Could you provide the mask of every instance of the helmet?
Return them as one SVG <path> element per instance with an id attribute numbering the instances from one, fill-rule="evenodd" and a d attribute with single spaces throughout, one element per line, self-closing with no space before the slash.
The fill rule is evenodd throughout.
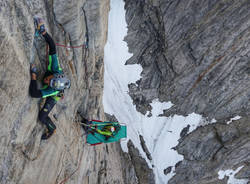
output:
<path id="1" fill-rule="evenodd" d="M 114 132 L 115 131 L 115 127 L 111 126 L 110 129 L 111 132 Z"/>
<path id="2" fill-rule="evenodd" d="M 63 74 L 54 74 L 54 76 L 50 81 L 50 87 L 54 89 L 59 90 L 69 89 L 70 87 L 70 80 Z"/>

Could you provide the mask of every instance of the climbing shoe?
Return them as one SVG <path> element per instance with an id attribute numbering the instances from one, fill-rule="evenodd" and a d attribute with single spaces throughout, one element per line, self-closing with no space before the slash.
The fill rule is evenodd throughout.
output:
<path id="1" fill-rule="evenodd" d="M 41 139 L 44 140 L 48 139 L 57 131 L 55 130 L 51 130 L 49 131 L 46 127 L 46 130 L 42 136 Z"/>
<path id="2" fill-rule="evenodd" d="M 36 30 L 36 33 L 37 31 L 40 35 L 41 34 L 45 32 L 45 25 L 43 19 L 38 17 L 34 17 L 34 22 Z"/>

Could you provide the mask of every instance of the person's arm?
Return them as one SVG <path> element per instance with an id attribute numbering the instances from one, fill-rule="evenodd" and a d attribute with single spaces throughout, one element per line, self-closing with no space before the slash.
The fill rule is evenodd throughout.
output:
<path id="1" fill-rule="evenodd" d="M 30 89 L 30 93 L 31 97 L 36 98 L 42 98 L 40 97 L 45 98 L 50 96 L 54 96 L 58 94 L 60 92 L 48 87 L 45 89 L 38 90 L 40 89 L 38 89 L 36 80 L 32 79 L 31 78 Z M 61 98 L 59 97 L 60 98 L 55 98 L 56 102 L 57 101 Z"/>
<path id="2" fill-rule="evenodd" d="M 42 96 L 41 90 L 40 90 L 37 88 L 37 84 L 36 80 L 32 79 L 30 85 L 30 93 L 31 97 L 36 98 L 41 98 Z"/>
<path id="3" fill-rule="evenodd" d="M 58 94 L 60 92 L 55 90 L 50 87 L 46 87 L 45 89 L 38 89 L 37 84 L 36 78 L 36 74 L 35 73 L 31 73 L 31 78 L 30 89 L 30 93 L 31 97 L 36 98 L 45 98 L 49 96 L 54 96 Z M 58 99 L 54 99 L 57 101 L 58 101 Z"/>

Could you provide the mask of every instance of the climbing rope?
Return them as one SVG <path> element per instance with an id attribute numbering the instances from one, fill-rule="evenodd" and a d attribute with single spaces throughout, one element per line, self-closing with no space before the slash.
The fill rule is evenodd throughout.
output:
<path id="1" fill-rule="evenodd" d="M 73 173 L 58 184 L 63 184 L 67 182 L 75 173 L 79 170 L 82 159 L 83 154 L 82 152 L 80 159 L 79 164 L 78 162 L 78 167 L 73 171 L 75 172 L 71 172 Z"/>
<path id="2" fill-rule="evenodd" d="M 57 46 L 67 48 L 80 48 L 88 46 L 85 44 L 84 44 L 77 46 L 68 46 L 57 43 L 56 44 Z"/>
<path id="3" fill-rule="evenodd" d="M 55 44 L 55 45 L 60 47 L 67 48 L 83 48 L 83 47 L 87 48 L 87 46 L 88 45 L 84 44 L 77 46 L 67 46 L 62 44 L 56 43 Z M 48 65 L 48 56 L 49 52 L 48 54 L 49 50 L 48 44 L 46 44 L 46 61 Z"/>
<path id="4" fill-rule="evenodd" d="M 65 178 L 60 182 L 58 183 L 60 184 L 64 184 L 78 171 L 80 167 L 82 161 L 83 153 L 83 151 L 80 158 L 80 159 L 78 163 L 78 165 L 76 169 L 67 177 Z M 78 134 L 72 142 L 72 143 L 76 142 L 74 141 L 81 136 L 83 135 L 79 135 L 79 131 L 77 131 Z M 66 136 L 62 133 L 64 132 L 58 127 L 60 131 L 63 135 L 64 136 Z M 72 145 L 71 143 L 70 147 Z"/>
<path id="5" fill-rule="evenodd" d="M 67 46 L 62 44 L 56 43 L 55 44 L 56 46 L 66 48 L 66 49 L 69 48 L 87 48 L 88 47 L 87 44 L 83 44 L 78 46 Z M 48 58 L 49 54 L 49 48 L 47 43 L 46 45 L 46 52 L 45 50 L 46 54 L 45 52 L 46 56 L 46 67 L 48 67 L 49 61 L 49 56 Z M 68 55 L 68 50 L 66 50 L 66 55 Z"/>

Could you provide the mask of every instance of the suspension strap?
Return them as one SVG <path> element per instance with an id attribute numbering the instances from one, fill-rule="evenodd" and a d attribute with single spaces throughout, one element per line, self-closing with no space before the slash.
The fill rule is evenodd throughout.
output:
<path id="1" fill-rule="evenodd" d="M 77 46 L 67 46 L 62 44 L 56 43 L 57 46 L 67 48 L 77 48 L 86 47 L 86 44 L 81 45 Z"/>
<path id="2" fill-rule="evenodd" d="M 120 124 L 118 122 L 108 123 L 95 124 L 91 124 L 89 125 L 85 123 L 79 122 L 81 124 L 87 127 L 101 126 L 110 125 L 115 125 Z"/>

